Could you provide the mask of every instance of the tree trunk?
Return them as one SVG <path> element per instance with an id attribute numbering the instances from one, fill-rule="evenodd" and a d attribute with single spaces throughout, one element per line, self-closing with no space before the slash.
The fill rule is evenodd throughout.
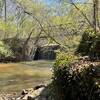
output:
<path id="1" fill-rule="evenodd" d="M 5 16 L 4 14 L 5 22 L 5 33 L 4 38 L 6 38 L 7 33 L 6 32 L 6 28 L 7 16 L 7 2 L 8 1 L 4 0 L 4 12 Z"/>
<path id="2" fill-rule="evenodd" d="M 97 33 L 99 30 L 99 0 L 93 0 L 93 24 L 95 33 Z"/>

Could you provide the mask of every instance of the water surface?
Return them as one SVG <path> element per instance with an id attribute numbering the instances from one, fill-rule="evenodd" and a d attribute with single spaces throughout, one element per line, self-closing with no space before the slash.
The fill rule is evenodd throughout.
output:
<path id="1" fill-rule="evenodd" d="M 52 61 L 33 61 L 31 62 L 26 62 L 16 63 L 0 64 L 0 92 L 18 92 L 22 90 L 22 89 L 31 88 L 39 84 L 44 84 L 48 83 L 51 79 L 52 74 L 50 70 L 50 67 L 52 67 L 53 63 Z"/>

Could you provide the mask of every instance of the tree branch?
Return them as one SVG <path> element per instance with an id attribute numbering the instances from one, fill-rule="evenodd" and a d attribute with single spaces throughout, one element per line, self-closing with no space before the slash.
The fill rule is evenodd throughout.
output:
<path id="1" fill-rule="evenodd" d="M 75 3 L 72 2 L 71 4 L 80 12 L 87 21 L 92 28 L 93 26 L 93 25 L 88 18 L 86 14 L 81 11 L 75 4 Z"/>

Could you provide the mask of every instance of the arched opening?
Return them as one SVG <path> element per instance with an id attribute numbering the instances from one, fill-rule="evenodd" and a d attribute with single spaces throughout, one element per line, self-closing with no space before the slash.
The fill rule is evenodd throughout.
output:
<path id="1" fill-rule="evenodd" d="M 40 58 L 40 49 L 38 47 L 37 49 L 34 56 L 34 60 L 39 60 Z"/>

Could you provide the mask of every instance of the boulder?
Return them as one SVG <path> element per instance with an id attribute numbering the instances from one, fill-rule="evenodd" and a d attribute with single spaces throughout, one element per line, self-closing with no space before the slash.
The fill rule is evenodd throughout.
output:
<path id="1" fill-rule="evenodd" d="M 51 95 L 50 94 L 50 90 L 46 87 L 48 86 L 43 85 L 39 85 L 33 88 L 25 89 L 24 89 L 21 94 L 16 100 L 53 100 Z"/>

